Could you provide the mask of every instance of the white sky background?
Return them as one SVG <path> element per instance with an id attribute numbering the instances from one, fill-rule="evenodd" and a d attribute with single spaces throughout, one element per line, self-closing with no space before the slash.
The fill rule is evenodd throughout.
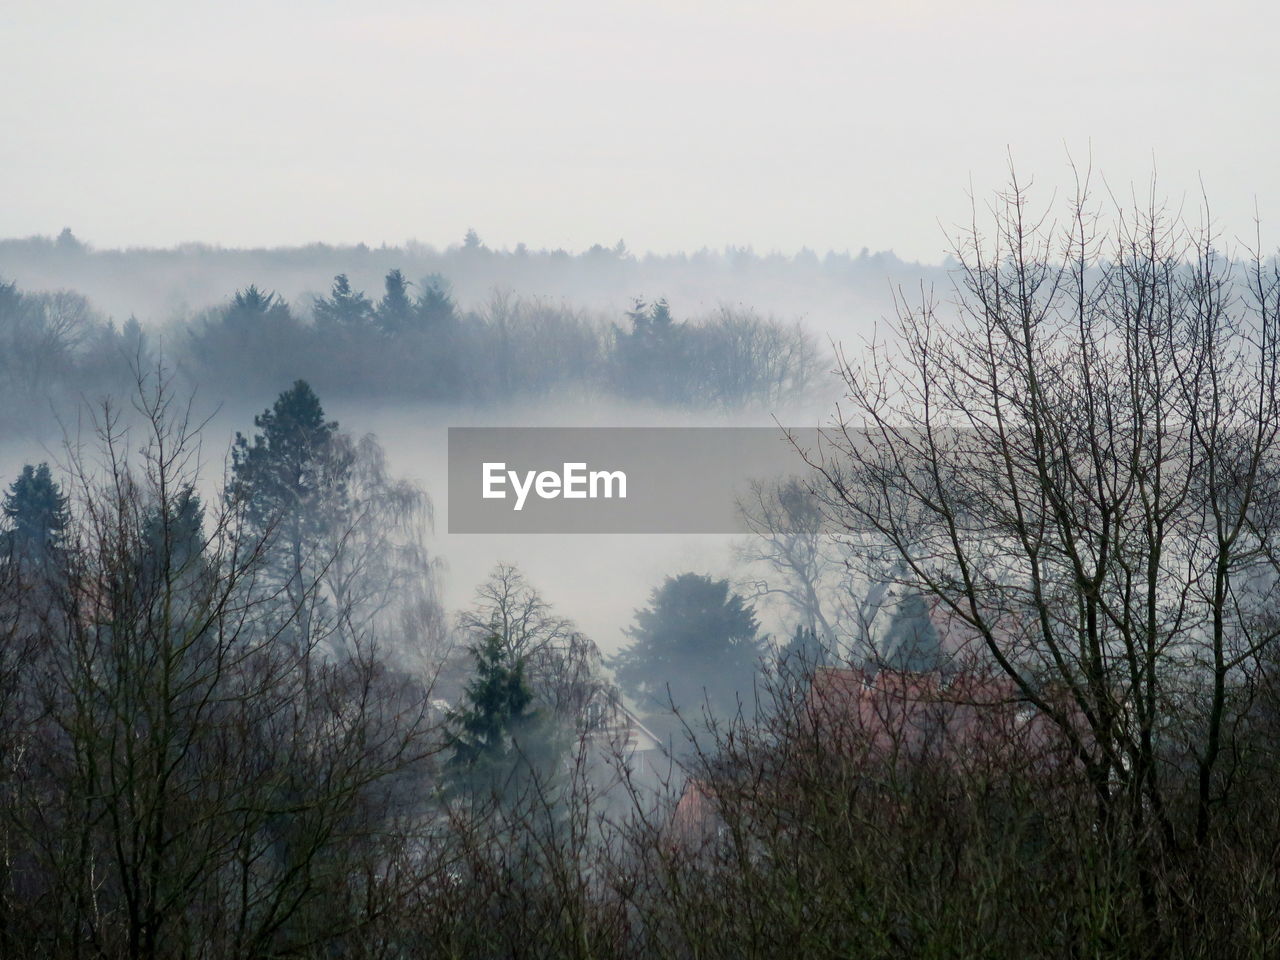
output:
<path id="1" fill-rule="evenodd" d="M 892 248 L 902 257 L 937 262 L 944 248 L 943 228 L 967 217 L 969 184 L 981 199 L 1004 180 L 1007 146 L 1021 171 L 1046 187 L 1071 183 L 1066 154 L 1093 159 L 1115 188 L 1142 187 L 1156 163 L 1163 194 L 1198 204 L 1201 179 L 1227 237 L 1251 236 L 1255 201 L 1265 221 L 1280 222 L 1280 124 L 1276 123 L 1280 5 L 1269 3 L 930 2 L 816 2 L 553 0 L 193 3 L 81 0 L 3 0 L 0 17 L 0 236 L 55 233 L 66 224 L 98 247 L 203 241 L 231 245 L 419 241 L 444 246 L 474 225 L 489 246 L 584 247 L 623 239 L 637 252 L 752 244 L 757 250 Z"/>

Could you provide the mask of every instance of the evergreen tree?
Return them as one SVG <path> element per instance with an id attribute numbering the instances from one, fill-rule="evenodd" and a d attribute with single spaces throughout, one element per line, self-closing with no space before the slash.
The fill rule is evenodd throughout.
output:
<path id="1" fill-rule="evenodd" d="M 10 527 L 4 536 L 7 558 L 24 564 L 44 564 L 60 556 L 70 521 L 66 497 L 53 479 L 47 462 L 37 466 L 25 465 L 17 479 L 11 484 L 3 501 L 3 514 Z"/>
<path id="2" fill-rule="evenodd" d="M 475 664 L 474 675 L 465 688 L 466 706 L 449 716 L 454 729 L 450 739 L 452 754 L 449 764 L 455 789 L 515 795 L 529 773 L 537 770 L 545 752 L 539 714 L 533 707 L 534 696 L 525 678 L 523 659 L 513 656 L 496 630 L 471 649 Z"/>
<path id="3" fill-rule="evenodd" d="M 665 298 L 651 304 L 639 299 L 626 315 L 631 324 L 630 331 L 615 328 L 617 362 L 623 391 L 633 397 L 664 402 L 684 402 L 690 398 L 690 383 L 685 352 L 686 330 L 684 325 L 676 322 Z"/>
<path id="4" fill-rule="evenodd" d="M 694 721 L 704 702 L 716 717 L 725 718 L 735 715 L 740 700 L 750 701 L 758 662 L 763 652 L 755 614 L 742 596 L 730 592 L 728 582 L 689 572 L 667 580 L 652 593 L 650 607 L 636 613 L 636 625 L 627 631 L 632 642 L 611 660 L 620 687 L 651 710 L 670 703 L 685 714 L 686 721 Z"/>
<path id="5" fill-rule="evenodd" d="M 792 638 L 779 652 L 779 663 L 788 671 L 800 673 L 811 673 L 816 668 L 829 665 L 830 659 L 829 652 L 819 639 L 815 630 L 811 627 L 797 625 Z"/>
<path id="6" fill-rule="evenodd" d="M 300 380 L 279 396 L 272 407 L 254 419 L 258 431 L 252 441 L 237 432 L 233 450 L 233 479 L 227 496 L 244 507 L 249 526 L 260 536 L 272 535 L 276 546 L 275 563 L 296 599 L 307 586 L 305 570 L 318 541 L 346 521 L 348 510 L 347 490 L 352 464 L 350 450 L 340 439 L 337 421 L 326 421 L 321 403 L 305 381 Z"/>
<path id="7" fill-rule="evenodd" d="M 194 583 L 205 544 L 203 527 L 204 507 L 191 486 L 186 486 L 172 499 L 151 509 L 145 518 L 141 539 L 142 552 L 141 571 L 143 584 L 150 590 L 166 582 Z"/>
<path id="8" fill-rule="evenodd" d="M 26 316 L 30 308 L 29 302 L 22 292 L 18 289 L 16 282 L 0 282 L 0 323 L 8 327 L 16 326 L 20 320 Z"/>
<path id="9" fill-rule="evenodd" d="M 329 298 L 316 298 L 314 308 L 316 321 L 319 326 L 342 329 L 358 328 L 368 323 L 373 315 L 373 304 L 361 291 L 353 291 L 348 278 L 345 274 L 340 274 L 335 277 Z"/>
<path id="10" fill-rule="evenodd" d="M 439 275 L 433 275 L 424 279 L 420 285 L 421 292 L 415 303 L 415 310 L 420 326 L 426 330 L 438 330 L 452 323 L 456 318 L 456 307 L 450 293 L 447 281 Z"/>
<path id="11" fill-rule="evenodd" d="M 242 333 L 254 333 L 269 325 L 289 323 L 293 320 L 291 312 L 283 299 L 273 292 L 264 292 L 252 284 L 243 291 L 237 290 L 223 316 L 224 325 L 231 330 Z"/>
<path id="12" fill-rule="evenodd" d="M 384 283 L 385 291 L 375 310 L 375 317 L 379 326 L 385 333 L 393 335 L 409 329 L 413 324 L 416 312 L 415 305 L 408 295 L 409 283 L 398 268 L 387 272 Z"/>
<path id="13" fill-rule="evenodd" d="M 945 661 L 937 631 L 930 618 L 928 606 L 923 596 L 916 590 L 903 597 L 890 621 L 881 645 L 884 666 L 888 669 L 899 671 L 923 672 L 941 669 Z"/>

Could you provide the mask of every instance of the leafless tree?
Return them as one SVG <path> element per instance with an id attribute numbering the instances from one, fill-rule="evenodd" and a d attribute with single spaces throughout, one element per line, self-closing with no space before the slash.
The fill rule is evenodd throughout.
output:
<path id="1" fill-rule="evenodd" d="M 515 565 L 503 563 L 496 566 L 486 581 L 477 588 L 474 606 L 459 613 L 457 621 L 459 633 L 469 646 L 494 633 L 500 638 L 513 659 L 523 662 L 525 675 L 536 697 L 578 733 L 590 726 L 589 706 L 599 698 L 615 695 L 603 671 L 602 657 L 594 641 L 579 631 L 573 621 L 558 614 Z"/>
<path id="2" fill-rule="evenodd" d="M 936 599 L 976 637 L 1025 699 L 1064 732 L 1092 787 L 1098 821 L 1109 830 L 1124 825 L 1129 842 L 1172 850 L 1204 842 L 1233 782 L 1224 739 L 1249 706 L 1243 692 L 1258 655 L 1275 639 L 1275 566 L 1280 528 L 1277 461 L 1280 285 L 1273 265 L 1256 253 L 1243 265 L 1221 255 L 1209 226 L 1189 224 L 1150 197 L 1105 216 L 1098 211 L 1085 174 L 1061 224 L 1035 212 L 1017 176 L 993 206 L 990 235 L 975 223 L 954 247 L 959 270 L 952 299 L 944 304 L 930 295 L 900 311 L 897 344 L 873 346 L 864 356 L 840 360 L 848 397 L 827 437 L 834 450 L 819 462 L 828 511 L 853 536 L 874 538 L 895 552 L 910 581 Z"/>

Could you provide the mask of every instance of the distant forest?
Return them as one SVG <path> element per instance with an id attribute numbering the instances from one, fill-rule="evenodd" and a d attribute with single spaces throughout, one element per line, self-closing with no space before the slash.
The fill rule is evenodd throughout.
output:
<path id="1" fill-rule="evenodd" d="M 407 400 L 473 405 L 542 397 L 573 399 L 605 397 L 664 406 L 720 410 L 767 409 L 807 398 L 828 366 L 826 346 L 798 310 L 780 315 L 767 306 L 780 300 L 824 301 L 826 310 L 858 312 L 867 288 L 926 269 L 901 263 L 892 254 L 761 256 L 747 250 L 637 258 L 621 243 L 572 255 L 562 251 L 490 251 L 472 230 L 461 245 L 441 251 L 413 244 L 400 248 L 314 246 L 271 250 L 226 250 L 193 245 L 167 250 L 95 251 L 64 230 L 58 237 L 0 241 L 0 403 L 9 422 L 28 422 L 56 397 L 120 392 L 131 383 L 130 366 L 162 358 L 188 381 L 219 395 L 246 389 L 264 393 L 302 377 L 329 396 Z M 766 306 L 759 308 L 746 299 L 754 292 Z"/>

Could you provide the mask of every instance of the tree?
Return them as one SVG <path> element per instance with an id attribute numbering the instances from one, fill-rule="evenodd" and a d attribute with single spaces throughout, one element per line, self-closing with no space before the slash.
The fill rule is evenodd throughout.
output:
<path id="1" fill-rule="evenodd" d="M 199 437 L 164 382 L 140 381 L 134 406 L 148 429 L 140 449 L 108 402 L 94 419 L 100 441 L 91 454 L 69 451 L 76 531 L 60 576 L 50 586 L 63 617 L 49 616 L 29 590 L 17 595 L 17 619 L 39 630 L 36 655 L 16 658 L 9 644 L 0 653 L 0 715 L 15 738 L 0 740 L 0 845 L 0 952 L 9 957 L 28 950 L 69 957 L 91 940 L 98 955 L 139 957 L 351 954 L 351 936 L 375 928 L 389 907 L 425 884 L 403 822 L 422 819 L 425 765 L 441 741 L 429 722 L 429 692 L 373 655 L 369 645 L 337 655 L 322 671 L 304 669 L 309 645 L 286 642 L 267 602 L 275 588 L 257 576 L 265 554 L 261 536 L 240 523 L 235 497 L 221 498 L 204 536 L 195 489 Z"/>
<path id="2" fill-rule="evenodd" d="M 188 363 L 201 371 L 203 381 L 221 382 L 228 389 L 247 391 L 270 388 L 279 381 L 278 370 L 284 357 L 294 366 L 303 361 L 314 332 L 299 322 L 281 295 L 251 285 L 234 293 L 229 303 L 205 312 L 201 319 L 190 326 L 184 349 Z"/>
<path id="3" fill-rule="evenodd" d="M 245 289 L 236 291 L 230 304 L 223 313 L 222 321 L 226 328 L 242 336 L 258 334 L 267 326 L 290 324 L 294 321 L 288 306 L 277 293 L 261 291 L 254 283 Z"/>
<path id="4" fill-rule="evenodd" d="M 666 299 L 650 303 L 637 299 L 626 315 L 631 325 L 630 331 L 615 327 L 616 355 L 622 392 L 633 397 L 664 403 L 682 403 L 688 401 L 692 387 L 687 360 L 687 325 L 675 322 Z"/>
<path id="5" fill-rule="evenodd" d="M 453 751 L 449 762 L 456 787 L 463 790 L 514 796 L 519 793 L 526 775 L 535 770 L 543 749 L 533 694 L 525 680 L 523 659 L 514 655 L 500 636 L 493 632 L 471 649 L 475 671 L 465 690 L 465 705 L 450 716 L 453 731 L 448 742 Z"/>
<path id="6" fill-rule="evenodd" d="M 70 523 L 68 500 L 52 477 L 48 463 L 42 463 L 37 466 L 25 465 L 17 479 L 11 484 L 4 498 L 2 510 L 10 529 L 5 533 L 6 553 L 8 559 L 21 565 L 42 566 L 60 561 Z"/>
<path id="7" fill-rule="evenodd" d="M 159 501 L 147 511 L 141 530 L 139 545 L 141 570 L 138 581 L 144 595 L 152 595 L 162 587 L 181 583 L 187 592 L 200 580 L 206 543 L 203 527 L 204 508 L 191 483 L 170 496 Z"/>
<path id="8" fill-rule="evenodd" d="M 798 623 L 790 640 L 778 650 L 775 666 L 779 677 L 786 692 L 788 701 L 794 704 L 807 695 L 816 669 L 831 665 L 831 650 L 819 638 L 813 628 Z"/>
<path id="9" fill-rule="evenodd" d="M 369 322 L 374 315 L 372 302 L 360 291 L 353 290 L 346 274 L 340 274 L 335 277 L 329 298 L 319 297 L 314 302 L 314 310 L 316 322 L 320 327 L 342 330 L 359 329 Z"/>
<path id="10" fill-rule="evenodd" d="M 890 620 L 880 645 L 881 653 L 880 660 L 884 667 L 896 671 L 923 672 L 940 670 L 945 662 L 937 630 L 930 618 L 928 604 L 919 591 L 911 590 L 899 603 Z"/>
<path id="11" fill-rule="evenodd" d="M 456 307 L 450 293 L 448 281 L 438 275 L 431 275 L 423 280 L 420 285 L 420 293 L 414 305 L 418 321 L 424 330 L 437 331 L 447 327 L 456 320 Z"/>
<path id="12" fill-rule="evenodd" d="M 594 700 L 612 695 L 611 686 L 601 674 L 602 658 L 595 643 L 579 631 L 573 621 L 557 614 L 516 565 L 499 564 L 477 591 L 474 606 L 458 614 L 458 629 L 478 644 L 490 636 L 498 637 L 508 657 L 520 662 L 533 694 L 557 720 L 578 731 L 585 729 L 588 707 Z"/>
<path id="13" fill-rule="evenodd" d="M 439 563 L 425 547 L 424 537 L 434 517 L 430 496 L 413 483 L 391 477 L 382 447 L 372 434 L 356 440 L 326 419 L 319 400 L 306 382 L 299 380 L 254 421 L 259 430 L 252 441 L 238 433 L 233 448 L 233 471 L 227 494 L 242 512 L 247 528 L 263 541 L 267 573 L 279 588 L 302 635 L 330 646 L 361 644 L 376 634 L 395 641 L 405 664 L 443 641 L 444 625 L 435 581 Z"/>
<path id="14" fill-rule="evenodd" d="M 990 235 L 973 226 L 955 247 L 954 317 L 932 300 L 899 310 L 899 344 L 874 346 L 860 363 L 840 357 L 849 399 L 822 464 L 826 506 L 854 539 L 879 541 L 902 561 L 902 581 L 969 631 L 989 662 L 1067 742 L 1095 798 L 1098 829 L 1124 842 L 1141 866 L 1145 905 L 1154 902 L 1154 857 L 1206 842 L 1217 812 L 1232 804 L 1236 758 L 1224 750 L 1224 735 L 1249 715 L 1253 673 L 1280 628 L 1274 615 L 1280 544 L 1280 280 L 1275 263 L 1255 253 L 1243 265 L 1219 255 L 1212 232 L 1170 216 L 1154 200 L 1106 218 L 1094 211 L 1085 176 L 1061 229 L 1035 213 L 1017 177 L 996 206 Z"/>
<path id="15" fill-rule="evenodd" d="M 765 567 L 766 578 L 751 581 L 755 596 L 782 599 L 808 632 L 817 634 L 829 650 L 836 648 L 838 630 L 847 634 L 854 625 L 842 624 L 840 595 L 848 592 L 842 583 L 848 567 L 837 540 L 828 529 L 820 501 L 798 477 L 768 484 L 752 481 L 749 495 L 738 503 L 738 512 L 752 535 L 737 548 L 738 558 L 745 563 Z"/>
<path id="16" fill-rule="evenodd" d="M 668 579 L 652 592 L 649 607 L 636 612 L 635 625 L 626 632 L 632 641 L 610 660 L 620 687 L 652 713 L 668 705 L 686 713 L 695 712 L 705 705 L 716 719 L 729 719 L 737 713 L 741 698 L 751 698 L 758 660 L 764 652 L 755 615 L 743 597 L 729 591 L 729 582 L 689 572 Z"/>
<path id="17" fill-rule="evenodd" d="M 329 558 L 323 549 L 326 536 L 345 525 L 349 516 L 348 485 L 353 461 L 347 447 L 338 440 L 338 422 L 326 420 L 319 400 L 306 382 L 298 379 L 291 388 L 281 393 L 272 407 L 253 419 L 259 431 L 251 441 L 237 431 L 233 451 L 233 478 L 227 495 L 242 508 L 250 530 L 271 544 L 272 567 L 284 585 L 298 616 L 307 616 L 302 604 Z"/>
<path id="18" fill-rule="evenodd" d="M 416 312 L 415 305 L 408 295 L 409 283 L 399 269 L 392 269 L 385 277 L 385 292 L 374 312 L 377 323 L 384 333 L 393 335 L 409 329 L 413 324 Z"/>

